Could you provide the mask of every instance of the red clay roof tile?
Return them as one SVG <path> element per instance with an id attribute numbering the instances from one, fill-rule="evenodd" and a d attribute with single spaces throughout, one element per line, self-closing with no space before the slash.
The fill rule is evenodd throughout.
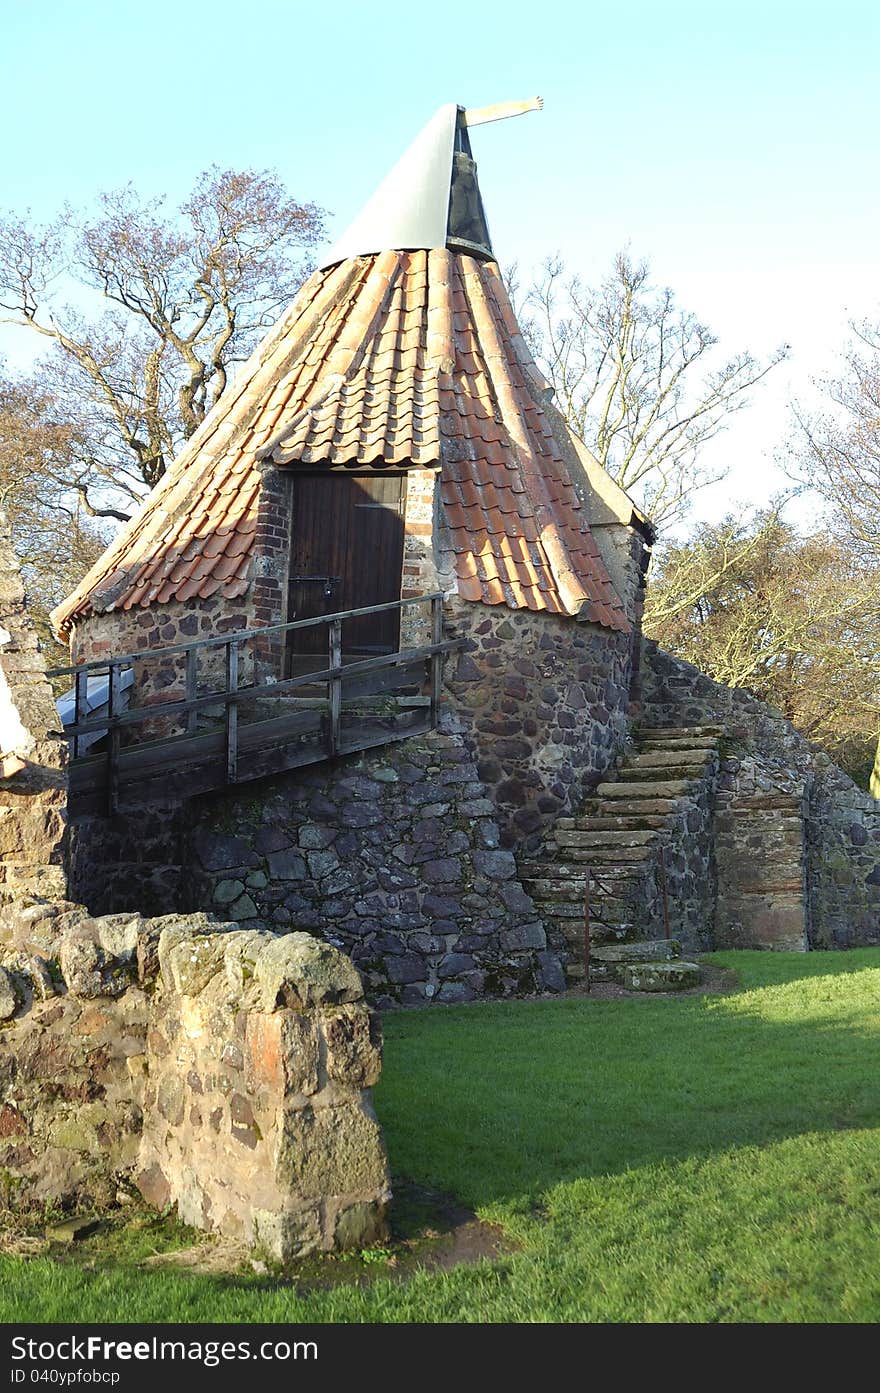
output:
<path id="1" fill-rule="evenodd" d="M 440 467 L 440 496 L 460 594 L 466 599 L 581 616 L 622 631 L 629 626 L 590 532 L 547 416 L 531 389 L 544 382 L 526 350 L 496 265 L 446 250 L 380 253 L 317 272 L 218 403 L 134 520 L 54 616 L 62 629 L 91 608 L 109 609 L 217 593 L 238 598 L 246 587 L 256 528 L 261 457 L 282 468 L 302 462 L 351 466 L 405 464 Z"/>

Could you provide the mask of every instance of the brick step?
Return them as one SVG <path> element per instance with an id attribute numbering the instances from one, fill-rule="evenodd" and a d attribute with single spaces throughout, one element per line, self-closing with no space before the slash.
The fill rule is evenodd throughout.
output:
<path id="1" fill-rule="evenodd" d="M 658 832 L 653 830 L 608 828 L 602 829 L 561 828 L 557 825 L 552 840 L 558 848 L 623 847 L 644 847 L 657 840 Z"/>
<path id="2" fill-rule="evenodd" d="M 595 791 L 599 798 L 617 801 L 625 799 L 631 800 L 678 799 L 687 795 L 692 789 L 694 781 L 681 779 L 642 781 L 627 781 L 600 783 Z"/>
<path id="3" fill-rule="evenodd" d="M 667 826 L 666 818 L 660 815 L 628 816 L 615 813 L 596 814 L 561 818 L 556 821 L 554 830 L 603 831 L 659 831 Z"/>

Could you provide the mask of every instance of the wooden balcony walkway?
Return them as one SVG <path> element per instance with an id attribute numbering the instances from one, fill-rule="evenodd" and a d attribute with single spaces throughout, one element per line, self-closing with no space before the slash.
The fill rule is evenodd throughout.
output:
<path id="1" fill-rule="evenodd" d="M 151 801 L 174 801 L 422 734 L 437 726 L 444 655 L 460 647 L 459 641 L 443 639 L 442 593 L 412 599 L 134 653 L 51 672 L 74 677 L 74 720 L 64 729 L 71 748 L 69 814 L 73 820 Z M 385 610 L 429 605 L 431 644 L 366 658 L 343 657 L 344 621 Z M 239 680 L 244 669 L 266 671 L 266 639 L 275 639 L 275 653 L 282 653 L 289 631 L 326 624 L 328 664 L 320 669 L 247 684 Z M 167 700 L 124 709 L 124 672 L 172 658 L 182 678 Z M 106 712 L 89 716 L 87 699 L 89 677 L 108 677 Z M 80 754 L 78 744 L 86 735 L 92 738 L 88 752 Z M 220 681 L 208 671 L 212 657 L 215 670 L 223 666 Z"/>

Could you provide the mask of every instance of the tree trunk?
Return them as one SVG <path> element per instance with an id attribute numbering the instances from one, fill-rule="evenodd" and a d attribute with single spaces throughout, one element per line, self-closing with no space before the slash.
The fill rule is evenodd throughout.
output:
<path id="1" fill-rule="evenodd" d="M 880 741 L 879 739 L 869 786 L 869 791 L 874 798 L 880 799 Z"/>

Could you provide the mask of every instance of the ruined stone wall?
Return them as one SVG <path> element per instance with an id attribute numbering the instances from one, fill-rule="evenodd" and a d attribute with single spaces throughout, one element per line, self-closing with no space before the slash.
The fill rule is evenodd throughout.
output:
<path id="1" fill-rule="evenodd" d="M 23 1211 L 48 1204 L 105 1206 L 134 1185 L 159 1209 L 176 1202 L 181 1219 L 204 1229 L 240 1237 L 282 1260 L 313 1250 L 364 1246 L 384 1238 L 390 1189 L 386 1156 L 368 1092 L 381 1069 L 381 1039 L 353 965 L 332 947 L 302 933 L 278 937 L 213 922 L 203 915 L 145 921 L 138 913 L 92 918 L 81 905 L 33 899 L 0 909 L 0 1202 Z"/>
<path id="2" fill-rule="evenodd" d="M 152 929 L 135 913 L 94 920 L 82 906 L 27 897 L 0 910 L 0 1173 L 5 1178 L 6 1204 L 23 1210 L 50 1202 L 65 1206 L 110 1204 L 135 1165 L 140 1141 L 149 1000 L 146 989 L 153 972 L 159 924 Z"/>
<path id="3" fill-rule="evenodd" d="M 804 782 L 799 776 L 784 777 L 778 769 L 771 776 L 759 758 L 729 756 L 724 760 L 715 816 L 715 851 L 718 879 L 718 900 L 714 944 L 716 948 L 767 948 L 802 951 L 807 947 L 809 918 L 806 871 Z"/>
<path id="4" fill-rule="evenodd" d="M 158 1208 L 175 1201 L 183 1222 L 246 1240 L 283 1261 L 312 1251 L 367 1247 L 388 1237 L 386 1214 L 390 1193 L 387 1158 L 368 1093 L 381 1071 L 380 1035 L 363 998 L 362 983 L 352 964 L 330 946 L 302 933 L 282 937 L 250 931 L 195 937 L 184 927 L 165 929 L 159 943 L 160 984 L 148 1034 L 145 1118 L 138 1173 L 138 1185 Z"/>
<path id="5" fill-rule="evenodd" d="M 744 691 L 723 686 L 647 641 L 642 658 L 642 700 L 636 716 L 647 726 L 717 725 L 723 731 L 723 754 L 719 799 L 722 891 L 726 885 L 732 895 L 728 921 L 721 921 L 721 932 L 744 947 L 740 895 L 750 896 L 753 911 L 764 896 L 766 931 L 772 940 L 793 947 L 797 940 L 798 856 L 803 855 L 806 890 L 802 919 L 812 947 L 830 947 L 880 943 L 880 803 L 858 788 L 820 749 L 795 730 L 782 714 Z M 793 802 L 804 798 L 801 838 L 793 827 Z M 759 786 L 751 787 L 757 759 Z M 784 800 L 774 807 L 775 794 Z"/>
<path id="6" fill-rule="evenodd" d="M 487 785 L 502 828 L 502 844 L 531 850 L 539 844 L 541 832 L 561 813 L 575 810 L 610 768 L 626 737 L 632 653 L 632 636 L 554 615 L 471 604 L 455 599 L 446 604 L 448 634 L 464 639 L 463 651 L 446 666 L 445 683 L 452 704 L 477 752 L 479 778 Z"/>

